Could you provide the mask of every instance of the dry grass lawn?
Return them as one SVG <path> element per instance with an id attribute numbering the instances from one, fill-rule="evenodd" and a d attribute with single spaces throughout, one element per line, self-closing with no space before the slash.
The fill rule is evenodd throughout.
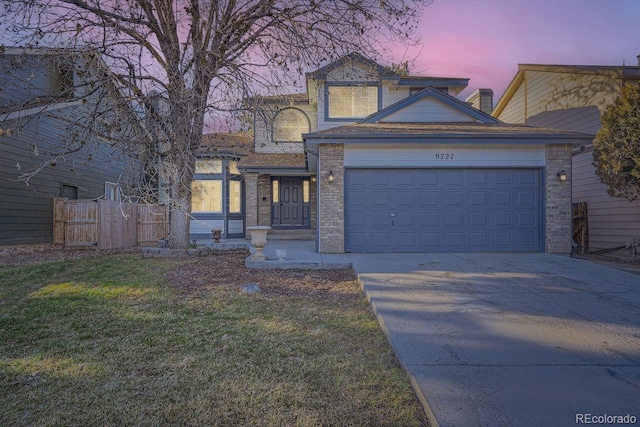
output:
<path id="1" fill-rule="evenodd" d="M 241 425 L 256 426 L 424 426 L 425 418 L 404 371 L 399 366 L 350 270 L 330 271 L 276 271 L 248 270 L 244 266 L 245 251 L 216 254 L 194 260 L 143 259 L 137 254 L 118 254 L 36 264 L 0 266 L 0 425 L 5 426 L 151 426 L 164 425 L 217 426 Z M 263 291 L 257 294 L 242 293 L 242 285 L 256 282 Z"/>

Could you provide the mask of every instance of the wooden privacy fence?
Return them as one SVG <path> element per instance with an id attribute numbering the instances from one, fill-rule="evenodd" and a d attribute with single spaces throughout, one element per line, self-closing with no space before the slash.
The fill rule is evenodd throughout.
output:
<path id="1" fill-rule="evenodd" d="M 53 209 L 53 236 L 54 244 L 62 244 L 66 248 L 86 248 L 107 249 L 126 248 L 156 244 L 158 239 L 167 237 L 168 227 L 168 207 L 163 205 L 144 205 L 127 202 L 120 202 L 108 200 L 69 200 L 55 197 Z"/>

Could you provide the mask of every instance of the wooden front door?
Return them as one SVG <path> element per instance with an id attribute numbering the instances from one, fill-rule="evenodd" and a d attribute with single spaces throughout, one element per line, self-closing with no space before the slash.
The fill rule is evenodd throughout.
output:
<path id="1" fill-rule="evenodd" d="M 302 226 L 304 222 L 303 213 L 303 204 L 302 177 L 280 177 L 277 185 L 273 187 L 279 197 L 274 197 L 272 213 L 273 215 L 272 222 L 274 226 Z"/>

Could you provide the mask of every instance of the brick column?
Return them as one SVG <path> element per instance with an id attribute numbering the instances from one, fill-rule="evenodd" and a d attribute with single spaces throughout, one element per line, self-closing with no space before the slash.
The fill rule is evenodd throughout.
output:
<path id="1" fill-rule="evenodd" d="M 319 144 L 319 166 L 317 178 L 319 183 L 318 206 L 318 216 L 317 221 L 319 233 L 318 249 L 320 253 L 344 253 L 344 149 L 342 144 Z M 329 181 L 328 176 L 331 171 L 334 177 L 334 181 Z"/>
<path id="2" fill-rule="evenodd" d="M 550 253 L 567 254 L 571 253 L 572 214 L 571 197 L 571 145 L 547 145 L 545 152 L 545 243 L 545 252 Z M 567 181 L 560 181 L 557 175 L 563 169 L 567 176 Z"/>
<path id="3" fill-rule="evenodd" d="M 257 217 L 258 225 L 265 226 L 271 226 L 271 208 L 272 204 L 271 193 L 271 175 L 259 175 L 257 182 L 257 187 L 258 191 L 257 196 Z"/>
<path id="4" fill-rule="evenodd" d="M 246 211 L 245 227 L 258 226 L 258 184 L 257 186 L 258 178 L 258 173 L 250 173 L 248 172 L 244 174 L 246 197 L 245 201 Z M 246 231 L 246 238 L 250 240 L 250 233 Z"/>

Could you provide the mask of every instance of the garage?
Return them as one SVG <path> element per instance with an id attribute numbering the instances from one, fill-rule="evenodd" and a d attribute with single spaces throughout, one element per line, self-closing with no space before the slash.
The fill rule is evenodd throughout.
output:
<path id="1" fill-rule="evenodd" d="M 365 169 L 347 168 L 345 172 L 345 251 L 350 252 L 539 252 L 543 250 L 542 223 L 541 168 L 530 168 L 390 169 Z"/>

